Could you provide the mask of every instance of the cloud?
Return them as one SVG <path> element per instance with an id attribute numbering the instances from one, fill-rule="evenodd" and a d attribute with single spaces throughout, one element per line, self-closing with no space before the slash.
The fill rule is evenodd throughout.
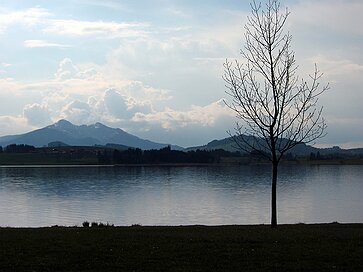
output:
<path id="1" fill-rule="evenodd" d="M 361 10 L 363 10 L 363 5 L 362 1 L 350 0 L 351 1 L 333 0 L 313 1 L 309 0 L 307 1 L 299 1 L 297 5 L 292 7 L 291 22 L 302 27 L 306 27 L 306 25 L 316 28 L 315 31 L 319 29 L 327 29 L 336 32 L 355 35 L 363 35 L 363 30 L 361 26 L 362 21 L 361 14 Z"/>
<path id="2" fill-rule="evenodd" d="M 124 4 L 119 2 L 120 1 L 105 0 L 101 1 L 95 0 L 81 0 L 78 2 L 82 3 L 80 4 L 91 5 L 103 8 L 108 8 L 114 10 L 116 10 L 114 9 L 126 11 L 128 10 Z"/>
<path id="3" fill-rule="evenodd" d="M 22 100 L 24 93 L 35 92 L 43 98 L 26 104 L 23 111 L 24 115 L 23 121 L 28 122 L 26 127 L 40 127 L 47 124 L 50 120 L 67 119 L 77 124 L 82 124 L 102 122 L 108 125 L 124 128 L 129 132 L 137 135 L 148 130 L 156 136 L 154 140 L 158 140 L 156 134 L 163 135 L 165 141 L 174 143 L 174 139 L 167 139 L 171 132 L 180 144 L 189 144 L 192 139 L 194 141 L 203 134 L 203 139 L 210 139 L 211 135 L 205 131 L 219 127 L 215 131 L 225 133 L 225 129 L 220 129 L 221 124 L 229 124 L 225 120 L 231 117 L 231 113 L 221 100 L 211 103 L 205 106 L 191 106 L 185 111 L 175 109 L 172 103 L 173 97 L 170 91 L 149 86 L 140 81 L 127 80 L 120 80 L 105 75 L 105 71 L 96 66 L 79 64 L 75 64 L 70 58 L 64 58 L 59 64 L 54 80 L 44 81 L 37 83 L 24 83 L 13 80 L 6 80 L 2 86 L 0 79 L 0 87 L 5 86 L 12 89 L 12 95 L 18 95 L 18 100 Z M 181 137 L 177 132 L 181 127 L 188 136 Z M 95 70 L 96 76 L 85 76 L 89 70 Z M 191 136 L 196 131 L 200 131 L 197 135 Z M 168 107 L 163 107 L 162 103 L 167 103 Z M 39 121 L 35 120 L 39 117 Z"/>
<path id="4" fill-rule="evenodd" d="M 64 58 L 59 64 L 59 66 L 56 73 L 55 74 L 56 79 L 62 80 L 67 79 L 75 78 L 77 75 L 79 71 L 78 67 L 74 65 L 71 59 L 67 58 Z"/>
<path id="5" fill-rule="evenodd" d="M 13 135 L 21 133 L 24 133 L 24 131 L 29 131 L 33 129 L 34 129 L 34 127 L 29 125 L 27 121 L 24 117 L 18 116 L 13 116 L 3 115 L 1 116 L 0 117 L 0 124 L 2 135 Z"/>
<path id="6" fill-rule="evenodd" d="M 48 125 L 52 123 L 52 120 L 50 119 L 49 112 L 47 106 L 34 103 L 36 104 L 30 104 L 26 105 L 23 111 L 23 115 L 26 119 L 28 123 L 29 124 L 33 126 L 41 126 Z"/>
<path id="7" fill-rule="evenodd" d="M 158 89 L 143 85 L 143 83 L 138 81 L 126 81 L 111 79 L 106 79 L 97 67 L 93 67 L 89 65 L 75 65 L 70 58 L 64 58 L 59 64 L 54 80 L 45 81 L 38 83 L 25 84 L 14 80 L 0 80 L 0 88 L 8 90 L 12 89 L 12 95 L 18 95 L 18 101 L 27 100 L 24 95 L 34 91 L 41 98 L 35 99 L 31 99 L 25 106 L 23 110 L 23 114 L 30 124 L 40 126 L 52 120 L 57 120 L 61 118 L 67 119 L 78 124 L 85 123 L 91 123 L 101 121 L 107 123 L 128 123 L 135 113 L 149 113 L 153 111 L 153 104 L 162 101 L 170 99 L 170 95 L 167 90 Z M 35 118 L 39 118 L 38 123 Z"/>
<path id="8" fill-rule="evenodd" d="M 60 119 L 61 113 L 64 106 L 70 103 L 76 99 L 70 95 L 61 90 L 50 90 L 52 91 L 44 92 L 43 96 L 41 100 L 41 105 L 42 105 L 48 109 L 49 115 L 52 120 L 56 120 L 56 121 Z"/>
<path id="9" fill-rule="evenodd" d="M 38 7 L 31 8 L 21 11 L 6 10 L 0 11 L 0 33 L 5 32 L 11 25 L 19 24 L 29 28 L 36 26 L 44 33 L 48 33 L 60 35 L 79 36 L 88 36 L 104 38 L 117 38 L 140 37 L 147 37 L 149 33 L 148 29 L 150 24 L 139 22 L 126 22 L 106 21 L 102 20 L 96 21 L 89 20 L 61 19 L 56 19 L 50 18 L 55 15 L 51 13 L 46 9 Z M 71 46 L 45 41 L 47 40 L 27 40 L 24 45 L 29 48 L 40 47 L 53 47 L 66 48 Z M 109 2 L 107 6 L 111 7 L 113 3 Z M 121 5 L 115 4 L 119 7 Z"/>
<path id="10" fill-rule="evenodd" d="M 168 7 L 166 9 L 165 7 L 165 12 L 171 14 L 172 16 L 184 18 L 188 17 L 188 14 L 182 10 L 180 9 Z"/>
<path id="11" fill-rule="evenodd" d="M 27 48 L 42 48 L 46 47 L 61 48 L 67 48 L 71 47 L 70 45 L 55 43 L 50 42 L 46 40 L 27 40 L 25 41 L 24 42 L 24 46 Z"/>
<path id="12" fill-rule="evenodd" d="M 87 102 L 73 101 L 66 106 L 62 111 L 62 114 L 64 118 L 73 114 L 78 116 L 82 115 L 86 112 L 93 118 L 87 118 L 87 122 L 100 121 L 107 123 L 129 124 L 132 117 L 137 113 L 150 113 L 152 110 L 152 100 L 138 100 L 131 96 L 127 96 L 125 92 L 121 95 L 122 90 L 118 90 L 114 88 L 109 88 L 104 91 L 102 95 L 88 97 Z"/>
<path id="13" fill-rule="evenodd" d="M 363 64 L 358 63 L 351 60 L 340 57 L 324 55 L 325 54 L 320 54 L 307 59 L 313 64 L 318 63 L 320 71 L 323 71 L 326 76 L 331 80 L 335 82 L 340 81 L 344 81 L 348 78 L 355 79 L 359 78 L 363 71 Z"/>
<path id="14" fill-rule="evenodd" d="M 107 62 L 104 66 L 108 73 L 115 77 L 121 75 L 130 80 L 145 82 L 154 87 L 168 89 L 175 99 L 169 103 L 177 103 L 180 108 L 185 108 L 191 105 L 190 97 L 193 97 L 193 103 L 198 104 L 210 103 L 220 98 L 223 93 L 224 84 L 221 78 L 223 71 L 223 63 L 227 57 L 239 57 L 239 50 L 242 33 L 241 28 L 243 20 L 241 13 L 231 13 L 223 24 L 213 23 L 207 26 L 195 25 L 196 26 L 180 25 L 175 28 L 183 31 L 165 31 L 164 27 L 158 28 L 147 37 L 120 41 L 120 46 L 107 54 Z"/>
<path id="15" fill-rule="evenodd" d="M 121 88 L 123 93 L 124 93 L 128 96 L 133 98 L 139 101 L 141 101 L 141 104 L 145 104 L 145 102 L 150 101 L 160 101 L 169 100 L 172 98 L 169 91 L 167 90 L 161 89 L 157 89 L 149 86 L 145 86 L 142 82 L 138 81 L 130 81 L 129 83 L 125 85 Z M 131 103 L 133 104 L 137 103 L 135 101 Z"/>
<path id="16" fill-rule="evenodd" d="M 12 64 L 6 63 L 4 63 L 4 62 L 0 64 L 0 67 L 4 69 L 0 69 L 0 75 L 4 75 L 7 74 L 8 70 L 8 68 L 12 66 Z"/>
<path id="17" fill-rule="evenodd" d="M 96 120 L 92 113 L 92 109 L 90 107 L 88 103 L 82 102 L 78 100 L 75 100 L 68 104 L 63 107 L 60 114 L 60 118 L 68 120 L 73 123 L 80 125 L 80 124 L 84 124 L 95 123 Z"/>
<path id="18" fill-rule="evenodd" d="M 223 100 L 219 100 L 210 104 L 206 106 L 192 106 L 190 110 L 185 112 L 181 111 L 177 111 L 167 107 L 164 111 L 145 114 L 143 113 L 136 113 L 132 120 L 132 121 L 139 122 L 154 124 L 160 124 L 162 128 L 169 130 L 174 130 L 178 128 L 187 126 L 191 124 L 196 124 L 200 126 L 207 126 L 212 127 L 216 123 L 217 119 L 227 116 L 232 116 L 234 115 L 230 110 L 224 103 Z"/>
<path id="19" fill-rule="evenodd" d="M 88 98 L 83 107 L 82 106 L 83 110 L 87 110 L 87 114 L 89 114 L 93 118 L 88 118 L 86 122 L 103 122 L 107 124 L 116 124 L 125 126 L 129 124 L 131 119 L 135 113 L 140 112 L 147 113 L 151 112 L 152 108 L 152 102 L 148 101 L 138 100 L 131 96 L 127 96 L 122 90 L 118 90 L 114 88 L 108 88 L 101 94 L 88 97 Z M 74 108 L 73 102 L 69 104 L 72 106 L 67 106 L 67 110 L 62 112 L 63 116 L 69 116 L 70 111 L 69 108 Z M 80 115 L 80 113 L 78 112 L 75 114 Z"/>
<path id="20" fill-rule="evenodd" d="M 21 24 L 27 27 L 31 27 L 41 22 L 46 18 L 52 15 L 53 14 L 49 13 L 47 9 L 40 8 L 38 7 L 34 7 L 36 8 L 32 8 L 22 11 L 10 11 L 6 10 L 1 13 L 0 14 L 0 33 L 5 31 L 10 26 L 14 24 Z"/>
<path id="21" fill-rule="evenodd" d="M 363 140 L 362 142 L 363 128 L 363 116 L 357 117 L 352 117 L 346 118 L 339 116 L 329 116 L 327 119 L 328 127 L 327 129 L 328 137 L 321 139 L 320 143 L 330 146 L 334 145 L 338 145 L 342 147 L 353 148 L 362 147 Z M 351 131 L 354 130 L 354 133 Z"/>
<path id="22" fill-rule="evenodd" d="M 91 21 L 69 20 L 49 20 L 49 24 L 44 30 L 45 32 L 58 34 L 59 35 L 84 36 L 99 36 L 105 38 L 117 38 L 136 37 L 140 37 L 147 36 L 147 31 L 145 30 L 149 25 L 145 23 L 125 23 L 105 21 Z"/>
<path id="23" fill-rule="evenodd" d="M 363 113 L 361 109 L 361 103 L 357 102 L 363 100 L 363 92 L 360 91 L 363 84 L 363 79 L 361 76 L 363 72 L 363 65 L 358 62 L 339 56 L 332 56 L 327 53 L 305 59 L 311 69 L 316 62 L 320 71 L 323 72 L 323 76 L 320 81 L 321 86 L 329 82 L 330 89 L 323 94 L 320 99 L 321 103 L 324 107 L 324 114 L 328 118 L 336 117 L 345 118 L 350 118 L 363 117 Z M 306 69 L 307 65 L 305 62 L 304 66 Z M 339 133 L 343 135 L 343 130 Z"/>
<path id="24" fill-rule="evenodd" d="M 180 72 L 184 74 L 189 72 L 198 73 L 201 67 L 198 65 L 198 58 L 211 59 L 219 58 L 224 60 L 223 48 L 223 44 L 216 40 L 212 39 L 202 39 L 199 37 L 184 37 L 180 38 L 169 38 L 164 40 L 155 38 L 143 39 L 139 39 L 122 43 L 118 49 L 112 51 L 108 57 L 109 65 L 118 66 L 130 76 L 140 75 L 156 76 L 160 71 L 176 74 Z"/>
<path id="25" fill-rule="evenodd" d="M 105 108 L 108 112 L 111 115 L 120 119 L 124 119 L 129 118 L 133 115 L 128 112 L 127 98 L 126 97 L 122 95 L 114 89 L 109 89 L 107 90 L 106 90 L 103 98 L 103 102 L 105 106 Z"/>

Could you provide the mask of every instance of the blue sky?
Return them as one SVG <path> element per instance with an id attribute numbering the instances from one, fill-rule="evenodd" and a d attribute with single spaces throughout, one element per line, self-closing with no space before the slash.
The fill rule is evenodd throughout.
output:
<path id="1" fill-rule="evenodd" d="M 235 120 L 233 114 L 223 103 L 225 87 L 222 79 L 224 59 L 240 59 L 239 51 L 243 44 L 243 26 L 250 11 L 248 1 L 229 0 L 185 1 L 148 0 L 142 1 L 83 0 L 47 1 L 0 1 L 0 129 L 0 135 L 21 133 L 45 126 L 64 118 L 76 124 L 102 122 L 113 127 L 119 127 L 133 134 L 156 141 L 188 146 L 203 144 L 211 140 L 227 137 L 226 130 L 233 129 Z M 307 78 L 316 63 L 324 74 L 323 83 L 330 82 L 331 89 L 320 98 L 328 126 L 328 135 L 316 143 L 321 146 L 338 145 L 345 147 L 363 147 L 363 113 L 362 109 L 363 93 L 363 55 L 361 51 L 363 43 L 362 15 L 363 2 L 356 0 L 289 1 L 282 2 L 291 12 L 287 26 L 293 37 L 293 45 L 301 76 Z"/>

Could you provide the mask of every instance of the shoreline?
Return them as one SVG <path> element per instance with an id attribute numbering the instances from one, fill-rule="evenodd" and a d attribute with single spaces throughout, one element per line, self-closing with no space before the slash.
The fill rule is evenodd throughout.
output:
<path id="1" fill-rule="evenodd" d="M 248 163 L 151 163 L 129 164 L 0 164 L 0 168 L 38 168 L 46 167 L 50 168 L 61 167 L 67 168 L 76 167 L 106 167 L 144 167 L 150 167 L 154 166 L 167 167 L 175 167 L 212 166 L 216 167 L 245 166 L 252 166 L 269 165 L 272 163 L 266 162 L 252 162 Z M 347 161 L 328 161 L 285 161 L 280 163 L 281 166 L 310 166 L 349 165 L 363 165 L 363 161 L 355 161 L 351 162 Z"/>
<path id="2" fill-rule="evenodd" d="M 240 228 L 269 227 L 271 228 L 270 224 L 240 224 L 206 225 L 202 224 L 170 225 L 144 225 L 140 224 L 124 225 L 114 225 L 109 222 L 105 223 L 101 222 L 95 222 L 98 224 L 102 224 L 91 228 L 91 221 L 89 227 L 85 227 L 81 225 L 62 225 L 40 226 L 0 226 L 0 230 L 9 229 L 35 230 L 40 229 L 86 229 L 116 229 L 139 228 L 151 229 L 154 228 L 209 228 L 229 228 L 236 227 Z M 322 226 L 320 227 L 329 226 L 359 226 L 363 228 L 363 222 L 339 222 L 333 221 L 335 222 L 323 223 L 325 222 L 313 223 L 296 223 L 278 224 L 277 228 L 286 228 L 298 226 Z"/>

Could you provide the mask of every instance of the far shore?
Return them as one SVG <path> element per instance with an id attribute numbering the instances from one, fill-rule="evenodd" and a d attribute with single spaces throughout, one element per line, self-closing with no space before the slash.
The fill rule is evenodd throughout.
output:
<path id="1" fill-rule="evenodd" d="M 98 147 L 70 147 L 62 149 L 42 148 L 28 147 L 31 149 L 26 152 L 21 144 L 16 152 L 0 152 L 0 166 L 14 166 L 27 165 L 31 166 L 44 165 L 59 165 L 67 167 L 72 165 L 81 166 L 85 165 L 90 166 L 115 166 L 119 167 L 138 166 L 222 166 L 249 165 L 259 165 L 270 164 L 269 160 L 262 156 L 253 154 L 247 155 L 241 155 L 237 152 L 230 152 L 221 150 L 207 151 L 202 150 L 186 152 L 171 150 L 170 147 L 165 149 L 144 151 L 140 149 L 130 149 L 123 151 Z M 281 160 L 281 164 L 288 165 L 363 165 L 363 156 L 358 154 L 334 155 L 321 155 L 312 153 L 309 155 L 299 156 L 287 155 Z"/>
<path id="2" fill-rule="evenodd" d="M 267 225 L 233 226 L 193 226 L 147 227 L 137 225 L 128 227 L 97 226 L 91 227 L 57 227 L 35 228 L 0 228 L 0 271 L 363 271 L 363 224 L 333 224 L 309 224 L 281 225 L 274 229 Z"/>
<path id="3" fill-rule="evenodd" d="M 269 165 L 271 163 L 267 161 L 259 161 L 261 162 L 235 163 L 231 162 L 221 163 L 157 163 L 123 164 L 87 164 L 73 163 L 61 164 L 63 163 L 56 164 L 53 162 L 48 164 L 48 163 L 35 164 L 30 162 L 28 163 L 10 163 L 8 164 L 4 163 L 0 164 L 0 168 L 9 167 L 22 167 L 26 168 L 49 167 L 49 168 L 56 167 L 150 167 L 154 166 L 165 167 L 173 167 L 212 166 L 216 167 L 237 166 Z M 323 160 L 319 161 L 282 161 L 280 165 L 298 165 L 307 166 L 312 165 L 316 166 L 323 165 L 363 165 L 363 160 Z"/>

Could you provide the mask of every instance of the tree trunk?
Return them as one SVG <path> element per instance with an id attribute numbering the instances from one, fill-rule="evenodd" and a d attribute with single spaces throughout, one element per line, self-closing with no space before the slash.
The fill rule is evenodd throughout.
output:
<path id="1" fill-rule="evenodd" d="M 277 178 L 278 162 L 274 160 L 272 163 L 273 167 L 272 172 L 272 187 L 271 206 L 271 226 L 272 228 L 276 228 L 277 226 L 277 206 L 276 201 L 277 203 L 276 196 Z"/>

